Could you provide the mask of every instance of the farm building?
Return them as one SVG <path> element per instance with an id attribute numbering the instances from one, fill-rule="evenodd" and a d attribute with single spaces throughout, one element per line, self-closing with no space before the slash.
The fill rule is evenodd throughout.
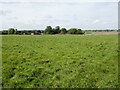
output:
<path id="1" fill-rule="evenodd" d="M 31 35 L 42 35 L 39 33 L 31 33 Z"/>

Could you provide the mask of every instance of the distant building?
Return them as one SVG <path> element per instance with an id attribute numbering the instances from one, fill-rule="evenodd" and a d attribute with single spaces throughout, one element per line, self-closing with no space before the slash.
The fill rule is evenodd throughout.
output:
<path id="1" fill-rule="evenodd" d="M 42 36 L 44 33 L 41 33 Z"/>
<path id="2" fill-rule="evenodd" d="M 31 35 L 42 35 L 39 33 L 31 33 Z"/>

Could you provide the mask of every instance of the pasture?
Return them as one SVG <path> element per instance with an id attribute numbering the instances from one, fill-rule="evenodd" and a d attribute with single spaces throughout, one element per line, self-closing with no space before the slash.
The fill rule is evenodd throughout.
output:
<path id="1" fill-rule="evenodd" d="M 21 88 L 19 87 L 26 88 L 116 88 L 118 85 L 118 35 L 37 35 L 33 36 L 29 35 L 5 35 L 7 36 L 2 36 L 2 80 L 3 88 Z"/>

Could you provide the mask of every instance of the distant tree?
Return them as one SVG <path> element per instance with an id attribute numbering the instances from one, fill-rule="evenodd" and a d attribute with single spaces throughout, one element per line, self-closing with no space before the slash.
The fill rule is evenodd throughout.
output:
<path id="1" fill-rule="evenodd" d="M 84 33 L 81 29 L 77 29 L 76 35 L 77 34 L 84 34 Z"/>
<path id="2" fill-rule="evenodd" d="M 18 34 L 17 30 L 16 28 L 14 34 Z"/>
<path id="3" fill-rule="evenodd" d="M 20 31 L 17 33 L 24 35 L 22 34 L 29 35 L 33 32 L 32 31 L 24 30 Z M 34 32 L 35 32 L 35 31 L 34 30 Z"/>
<path id="4" fill-rule="evenodd" d="M 37 33 L 41 33 L 40 29 L 39 31 L 38 29 Z"/>
<path id="5" fill-rule="evenodd" d="M 9 28 L 8 30 L 8 34 L 14 34 L 15 33 L 15 29 L 13 28 Z"/>
<path id="6" fill-rule="evenodd" d="M 41 33 L 44 33 L 44 30 L 41 30 Z"/>
<path id="7" fill-rule="evenodd" d="M 17 32 L 20 36 L 22 33 L 21 31 L 17 31 Z"/>
<path id="8" fill-rule="evenodd" d="M 36 31 L 35 30 L 31 30 L 31 33 L 36 33 Z"/>
<path id="9" fill-rule="evenodd" d="M 54 31 L 54 34 L 56 34 L 60 33 L 60 26 L 56 26 L 53 31 Z"/>
<path id="10" fill-rule="evenodd" d="M 2 31 L 0 31 L 0 36 L 2 33 Z"/>
<path id="11" fill-rule="evenodd" d="M 60 31 L 60 34 L 66 34 L 67 32 L 66 28 L 62 28 Z"/>
<path id="12" fill-rule="evenodd" d="M 31 30 L 27 30 L 24 32 L 26 35 L 30 35 L 31 34 Z"/>
<path id="13" fill-rule="evenodd" d="M 46 34 L 53 34 L 53 30 L 51 26 L 47 26 L 44 32 Z"/>
<path id="14" fill-rule="evenodd" d="M 68 30 L 68 34 L 76 34 L 77 33 L 77 29 L 76 28 L 72 28 Z"/>
<path id="15" fill-rule="evenodd" d="M 34 29 L 35 33 L 39 33 L 37 32 L 39 31 L 35 30 Z"/>
<path id="16" fill-rule="evenodd" d="M 31 35 L 31 30 L 28 30 L 27 33 L 27 35 Z"/>
<path id="17" fill-rule="evenodd" d="M 0 32 L 3 34 L 4 35 L 8 34 L 8 30 L 4 30 Z"/>
<path id="18" fill-rule="evenodd" d="M 22 29 L 21 34 L 26 34 L 26 32 L 27 31 L 23 30 Z"/>

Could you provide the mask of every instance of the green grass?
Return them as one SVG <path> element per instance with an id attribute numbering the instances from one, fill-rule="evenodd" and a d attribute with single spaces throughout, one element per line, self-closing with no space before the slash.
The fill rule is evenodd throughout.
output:
<path id="1" fill-rule="evenodd" d="M 54 35 L 26 36 L 18 35 L 14 36 L 10 35 L 8 36 L 2 36 L 2 61 L 3 65 L 2 72 L 3 87 L 6 88 L 17 88 L 21 87 L 28 88 L 116 88 L 118 85 L 118 36 L 116 35 L 83 35 Z"/>

